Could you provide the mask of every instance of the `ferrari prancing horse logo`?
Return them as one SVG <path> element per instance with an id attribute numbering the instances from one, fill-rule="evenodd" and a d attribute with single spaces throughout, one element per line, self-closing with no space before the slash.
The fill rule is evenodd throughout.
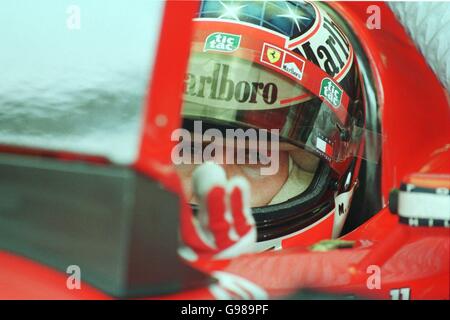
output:
<path id="1" fill-rule="evenodd" d="M 266 53 L 267 55 L 267 57 L 271 63 L 275 63 L 279 60 L 281 56 L 281 52 L 273 48 L 268 48 Z"/>

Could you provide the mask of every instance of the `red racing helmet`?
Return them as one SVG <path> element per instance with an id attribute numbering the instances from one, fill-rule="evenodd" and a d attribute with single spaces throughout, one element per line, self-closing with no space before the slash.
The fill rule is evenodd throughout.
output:
<path id="1" fill-rule="evenodd" d="M 280 149 L 288 153 L 288 176 L 279 190 L 266 204 L 251 208 L 257 225 L 258 243 L 261 249 L 286 246 L 290 243 L 306 242 L 338 236 L 347 217 L 353 192 L 357 183 L 358 172 L 363 152 L 365 125 L 365 108 L 358 62 L 351 43 L 341 27 L 317 3 L 298 1 L 202 1 L 198 17 L 194 21 L 194 32 L 183 100 L 183 127 L 193 130 L 195 121 L 201 120 L 205 128 L 214 128 L 224 131 L 231 128 L 250 128 L 267 130 L 280 139 Z"/>

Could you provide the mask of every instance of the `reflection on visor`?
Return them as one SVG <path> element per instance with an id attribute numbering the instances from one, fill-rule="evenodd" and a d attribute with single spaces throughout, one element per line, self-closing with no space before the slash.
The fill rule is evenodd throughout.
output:
<path id="1" fill-rule="evenodd" d="M 186 78 L 186 84 L 184 97 L 184 101 L 194 104 L 206 106 L 214 108 L 221 108 L 231 110 L 263 110 L 284 107 L 283 102 L 289 99 L 303 95 L 307 92 L 303 87 L 260 66 L 251 62 L 232 56 L 196 53 L 191 56 L 189 68 Z"/>
<path id="2" fill-rule="evenodd" d="M 201 53 L 193 51 L 191 55 L 188 72 L 186 76 L 183 111 L 183 116 L 188 119 L 203 120 L 226 123 L 232 126 L 268 129 L 280 129 L 280 135 L 283 139 L 314 153 L 329 161 L 340 162 L 350 157 L 361 156 L 367 160 L 377 162 L 379 157 L 379 150 L 373 150 L 369 153 L 360 154 L 360 143 L 365 136 L 369 134 L 371 140 L 381 141 L 380 136 L 357 126 L 357 120 L 349 117 L 345 110 L 347 120 L 345 124 L 340 121 L 336 112 L 319 97 L 314 95 L 298 83 L 258 64 L 234 55 L 228 55 L 212 53 Z M 336 96 L 336 89 L 328 79 L 324 79 L 320 95 L 326 95 L 331 99 Z"/>

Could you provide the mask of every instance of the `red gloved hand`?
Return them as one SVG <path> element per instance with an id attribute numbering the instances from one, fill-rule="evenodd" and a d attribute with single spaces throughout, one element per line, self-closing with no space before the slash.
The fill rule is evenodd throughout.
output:
<path id="1" fill-rule="evenodd" d="M 224 259 L 255 251 L 256 229 L 250 206 L 250 188 L 246 179 L 242 177 L 234 177 L 228 181 L 222 167 L 211 162 L 206 162 L 198 167 L 193 173 L 193 189 L 199 202 L 197 215 L 181 216 L 181 232 L 184 245 L 179 251 L 180 255 L 187 260 L 195 261 L 200 258 L 215 259 Z"/>

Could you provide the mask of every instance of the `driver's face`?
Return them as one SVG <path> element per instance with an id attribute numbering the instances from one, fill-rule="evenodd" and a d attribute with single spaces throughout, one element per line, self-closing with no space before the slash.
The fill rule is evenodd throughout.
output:
<path id="1" fill-rule="evenodd" d="M 248 181 L 251 188 L 251 207 L 257 207 L 264 206 L 270 203 L 272 199 L 279 191 L 288 178 L 289 170 L 289 155 L 287 151 L 279 151 L 279 167 L 276 173 L 272 175 L 261 175 L 260 170 L 264 165 L 258 164 L 221 164 L 225 171 L 228 179 L 235 176 L 244 176 Z M 187 198 L 190 203 L 196 204 L 197 200 L 193 192 L 192 183 L 192 176 L 193 172 L 198 165 L 192 164 L 182 164 L 175 167 L 182 181 L 185 193 Z"/>

